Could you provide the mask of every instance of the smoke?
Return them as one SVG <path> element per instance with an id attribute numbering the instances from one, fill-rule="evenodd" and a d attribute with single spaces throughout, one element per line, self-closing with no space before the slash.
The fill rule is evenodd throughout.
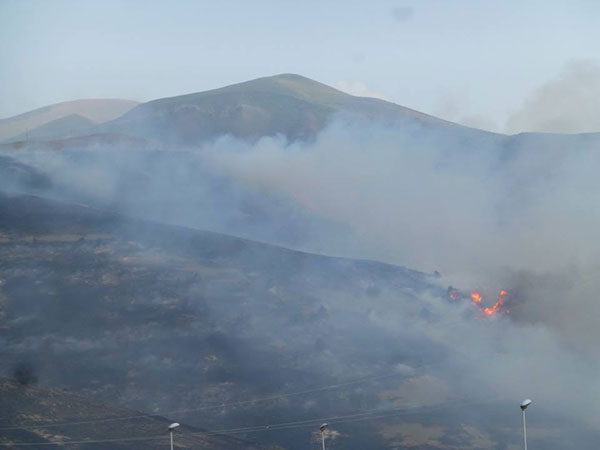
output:
<path id="1" fill-rule="evenodd" d="M 149 344 L 142 332 L 138 343 L 132 340 L 126 375 L 147 387 L 162 386 L 161 378 L 182 380 L 167 385 L 184 386 L 202 368 L 205 382 L 290 390 L 290 379 L 305 380 L 345 379 L 349 371 L 360 377 L 394 370 L 399 379 L 336 396 L 307 399 L 299 409 L 293 401 L 277 410 L 318 417 L 323 409 L 336 414 L 364 403 L 368 407 L 432 407 L 421 424 L 441 440 L 438 424 L 452 421 L 456 411 L 484 430 L 494 430 L 495 424 L 486 422 L 497 410 L 515 408 L 517 419 L 510 433 L 519 427 L 517 403 L 525 397 L 533 398 L 546 424 L 563 426 L 559 439 L 540 429 L 538 440 L 550 447 L 566 441 L 576 417 L 583 416 L 586 425 L 596 429 L 600 423 L 598 371 L 594 346 L 600 336 L 594 320 L 600 313 L 597 300 L 600 245 L 595 238 L 600 219 L 595 205 L 600 185 L 595 172 L 600 160 L 597 136 L 504 136 L 404 123 L 402 128 L 361 121 L 337 120 L 309 143 L 270 137 L 251 143 L 225 137 L 198 149 L 176 152 L 84 152 L 58 155 L 42 153 L 20 156 L 22 162 L 43 169 L 54 180 L 49 195 L 107 207 L 138 217 L 240 235 L 313 252 L 378 260 L 441 275 L 437 278 L 413 273 L 386 275 L 389 267 L 363 261 L 360 269 L 347 262 L 325 263 L 302 254 L 291 261 L 274 250 L 259 254 L 240 249 L 236 254 L 244 262 L 226 275 L 212 268 L 191 282 L 186 303 L 174 299 L 169 311 L 175 324 L 178 310 L 191 317 L 198 296 L 211 321 L 174 327 L 169 342 L 157 332 Z M 470 302 L 443 298 L 448 286 L 478 290 L 489 300 L 506 288 L 509 316 L 483 320 Z M 161 278 L 158 298 L 170 298 L 185 282 L 178 274 Z M 415 431 L 382 425 L 381 438 L 398 443 L 417 442 L 406 437 Z M 463 439 L 473 443 L 506 442 L 505 437 L 465 429 Z M 178 409 L 190 407 L 165 394 L 157 406 Z M 89 351 L 69 339 L 61 339 L 60 351 Z M 157 347 L 170 356 L 157 369 Z M 152 271 L 142 283 L 137 272 L 136 285 L 143 286 L 156 278 Z M 117 265 L 114 272 L 126 279 L 127 266 Z M 480 405 L 471 412 L 463 410 L 466 401 Z M 114 307 L 118 309 L 118 287 L 112 287 Z M 135 374 L 153 372 L 152 383 Z M 197 390 L 185 398 L 191 403 L 201 396 Z M 502 415 L 498 421 L 508 427 L 512 420 Z M 161 272 L 169 265 L 161 252 Z M 139 304 L 150 301 L 139 291 Z M 137 391 L 130 398 L 146 398 Z M 119 242 L 110 249 L 118 255 Z"/>
<path id="2" fill-rule="evenodd" d="M 566 64 L 557 78 L 548 82 L 537 89 L 526 99 L 520 109 L 513 113 L 507 121 L 506 128 L 508 133 L 531 132 L 568 133 L 579 133 L 596 132 L 600 130 L 600 66 L 594 61 L 579 60 Z"/>
<path id="3" fill-rule="evenodd" d="M 253 146 L 226 139 L 204 150 L 218 171 L 227 173 L 249 186 L 292 199 L 319 216 L 350 225 L 367 243 L 356 256 L 371 257 L 428 271 L 437 268 L 447 275 L 458 275 L 462 270 L 470 273 L 496 269 L 502 267 L 549 270 L 564 266 L 565 258 L 589 262 L 598 249 L 588 239 L 597 223 L 597 214 L 583 207 L 593 200 L 597 186 L 594 174 L 595 154 L 573 146 L 577 141 L 569 142 L 569 153 L 562 146 L 535 148 L 536 142 L 506 141 L 492 148 L 460 148 L 458 142 L 441 141 L 431 131 L 426 139 L 376 125 L 350 126 L 337 124 L 322 133 L 314 144 L 285 144 L 284 140 L 265 138 Z"/>
<path id="4" fill-rule="evenodd" d="M 516 318 L 534 323 L 540 321 L 556 326 L 579 347 L 584 347 L 598 336 L 591 323 L 600 310 L 594 293 L 600 291 L 595 275 L 598 268 L 600 245 L 594 237 L 600 222 L 594 203 L 600 189 L 595 167 L 600 163 L 596 150 L 599 140 L 576 136 L 553 139 L 542 136 L 502 138 L 485 145 L 466 147 L 463 142 L 435 132 L 417 129 L 400 131 L 371 124 L 350 125 L 337 123 L 321 134 L 314 144 L 286 144 L 280 139 L 265 138 L 253 146 L 225 139 L 204 150 L 217 170 L 228 174 L 252 187 L 293 200 L 317 216 L 346 226 L 354 232 L 352 241 L 343 248 L 332 246 L 324 250 L 331 253 L 386 261 L 429 272 L 440 271 L 449 284 L 480 289 L 490 297 L 505 288 L 512 293 Z M 328 238 L 321 235 L 320 249 Z"/>
<path id="5" fill-rule="evenodd" d="M 528 135 L 507 137 L 469 131 L 465 134 L 407 123 L 401 128 L 348 119 L 335 121 L 311 143 L 289 143 L 284 137 L 269 137 L 252 144 L 227 137 L 195 150 L 181 152 L 89 151 L 82 152 L 21 154 L 21 161 L 43 170 L 57 186 L 51 195 L 168 223 L 212 230 L 325 254 L 379 260 L 442 275 L 440 282 L 464 289 L 477 289 L 487 298 L 494 298 L 501 289 L 509 291 L 513 319 L 533 323 L 542 322 L 556 328 L 576 349 L 587 349 L 598 335 L 592 321 L 600 308 L 594 298 L 600 287 L 594 276 L 599 265 L 600 244 L 594 238 L 600 219 L 594 205 L 600 186 L 596 173 L 600 140 L 597 135 L 569 136 Z"/>

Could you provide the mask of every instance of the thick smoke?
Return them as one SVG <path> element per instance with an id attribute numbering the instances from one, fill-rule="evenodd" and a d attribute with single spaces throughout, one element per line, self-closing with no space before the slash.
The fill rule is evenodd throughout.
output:
<path id="1" fill-rule="evenodd" d="M 600 186 L 596 174 L 599 138 L 594 135 L 570 136 L 525 135 L 514 137 L 491 135 L 462 138 L 439 130 L 410 126 L 400 129 L 370 123 L 337 121 L 310 143 L 289 143 L 283 138 L 264 138 L 253 145 L 226 137 L 199 150 L 180 152 L 115 152 L 89 151 L 61 157 L 43 153 L 23 157 L 24 161 L 42 169 L 64 188 L 52 191 L 57 195 L 88 203 L 96 200 L 99 205 L 164 222 L 228 233 L 320 253 L 380 260 L 428 272 L 441 271 L 444 282 L 460 287 L 481 289 L 486 296 L 495 296 L 500 289 L 511 290 L 514 318 L 531 322 L 541 321 L 557 327 L 579 347 L 585 348 L 596 333 L 592 318 L 600 311 L 594 299 L 599 287 L 595 277 L 600 246 L 594 238 L 600 219 L 594 205 Z"/>
<path id="2" fill-rule="evenodd" d="M 482 289 L 488 296 L 496 295 L 501 288 L 511 291 L 514 318 L 532 323 L 541 322 L 552 325 L 578 350 L 591 350 L 598 335 L 594 322 L 600 311 L 596 296 L 600 289 L 596 275 L 600 245 L 594 237 L 600 224 L 600 219 L 594 206 L 600 187 L 595 169 L 600 162 L 596 149 L 600 141 L 593 136 L 577 136 L 555 139 L 535 135 L 504 139 L 472 148 L 431 134 L 427 137 L 374 126 L 351 127 L 337 124 L 322 134 L 313 145 L 286 145 L 278 139 L 265 139 L 252 146 L 226 140 L 206 150 L 218 168 L 251 186 L 291 198 L 316 215 L 347 226 L 354 231 L 354 239 L 343 248 L 325 247 L 326 235 L 315 246 L 331 253 L 382 260 L 430 272 L 438 269 L 448 282 L 460 286 Z"/>
<path id="3" fill-rule="evenodd" d="M 573 391 L 562 387 L 581 385 L 594 392 L 598 389 L 596 364 L 587 365 L 599 336 L 596 322 L 600 309 L 597 299 L 600 246 L 595 237 L 600 221 L 594 204 L 600 190 L 596 167 L 600 164 L 597 136 L 550 137 L 533 135 L 469 143 L 420 129 L 399 131 L 378 126 L 337 123 L 321 134 L 313 145 L 287 144 L 280 140 L 267 138 L 252 146 L 225 140 L 205 150 L 217 168 L 250 185 L 291 198 L 323 218 L 347 225 L 355 232 L 355 241 L 346 247 L 327 249 L 332 252 L 387 261 L 430 272 L 436 269 L 443 274 L 442 282 L 483 290 L 489 297 L 506 288 L 511 297 L 511 321 L 492 325 L 481 323 L 446 327 L 418 321 L 423 327 L 410 333 L 424 341 L 433 339 L 465 356 L 461 385 L 465 395 L 485 379 L 489 389 L 504 398 L 537 395 L 557 410 L 565 407 L 575 417 L 578 404 L 583 404 L 591 423 L 597 424 L 600 417 L 597 401 L 584 394 L 574 403 Z M 381 319 L 390 329 L 408 327 L 397 318 L 407 315 L 405 311 Z M 453 317 L 451 313 L 433 305 L 432 310 L 444 317 Z"/>
<path id="4" fill-rule="evenodd" d="M 527 396 L 534 398 L 548 429 L 536 429 L 540 439 L 552 440 L 552 423 L 574 427 L 578 416 L 593 429 L 600 424 L 598 368 L 592 357 L 599 332 L 594 322 L 600 311 L 595 298 L 600 286 L 595 276 L 599 262 L 600 244 L 594 239 L 600 220 L 594 204 L 600 187 L 595 168 L 600 164 L 597 136 L 557 136 L 527 135 L 508 137 L 407 125 L 402 129 L 370 123 L 340 121 L 335 122 L 310 143 L 290 143 L 281 137 L 265 138 L 252 144 L 225 137 L 202 148 L 183 152 L 79 153 L 61 156 L 43 153 L 21 157 L 23 161 L 45 170 L 54 181 L 53 196 L 109 207 L 133 215 L 198 228 L 206 228 L 321 253 L 385 261 L 431 273 L 440 271 L 439 292 L 384 284 L 371 285 L 352 279 L 364 291 L 348 292 L 337 286 L 321 291 L 304 286 L 317 272 L 327 280 L 327 271 L 296 271 L 289 277 L 307 290 L 306 303 L 292 320 L 283 312 L 279 322 L 271 320 L 269 299 L 257 287 L 256 303 L 236 319 L 259 342 L 266 337 L 307 363 L 301 368 L 314 376 L 344 378 L 349 366 L 372 370 L 394 368 L 404 377 L 380 393 L 375 406 L 436 406 L 450 402 L 457 409 L 465 400 L 487 404 L 491 409 L 515 408 L 516 422 L 510 433 L 519 427 L 517 403 Z M 510 315 L 489 320 L 480 318 L 467 300 L 451 301 L 440 296 L 447 286 L 481 290 L 488 301 L 502 288 L 508 291 Z M 208 306 L 216 324 L 227 323 L 233 313 L 227 301 Z M 477 408 L 472 421 L 490 430 L 494 426 L 478 416 L 493 417 Z M 302 411 L 318 415 L 319 400 L 305 401 Z M 266 286 L 275 300 L 284 287 L 275 280 Z M 254 354 L 243 350 L 239 367 L 247 367 Z M 204 298 L 217 298 L 212 291 Z"/>

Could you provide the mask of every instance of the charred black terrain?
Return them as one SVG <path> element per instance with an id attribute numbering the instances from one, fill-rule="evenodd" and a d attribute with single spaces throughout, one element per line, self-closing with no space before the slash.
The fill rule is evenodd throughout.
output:
<path id="1" fill-rule="evenodd" d="M 63 389 L 46 389 L 6 379 L 0 379 L 0 395 L 2 407 L 2 419 L 0 419 L 0 443 L 5 448 L 11 448 L 11 444 L 32 443 L 26 448 L 35 449 L 59 448 L 80 449 L 130 449 L 139 448 L 158 449 L 167 447 L 170 443 L 167 428 L 172 422 L 167 418 L 156 415 L 148 416 L 141 412 L 97 402 Z M 183 425 L 176 430 L 175 443 L 178 448 L 211 449 L 258 449 L 262 447 L 247 441 L 239 440 L 234 436 L 227 436 Z"/>
<path id="2" fill-rule="evenodd" d="M 150 412 L 186 411 L 170 416 L 175 420 L 211 429 L 257 426 L 356 414 L 394 406 L 396 395 L 389 390 L 416 375 L 396 369 L 398 364 L 419 365 L 424 348 L 435 353 L 436 344 L 420 343 L 418 349 L 408 341 L 397 342 L 370 319 L 389 300 L 380 286 L 395 289 L 396 301 L 413 302 L 412 314 L 427 315 L 427 306 L 419 304 L 416 294 L 426 292 L 441 296 L 432 276 L 385 264 L 313 255 L 221 235 L 141 221 L 93 209 L 26 196 L 2 196 L 0 200 L 0 242 L 2 371 L 17 378 L 25 366 L 28 379 L 49 386 L 60 386 L 95 398 Z M 311 431 L 302 428 L 259 435 L 260 440 L 300 448 L 310 443 Z M 374 431 L 368 428 L 346 435 L 347 443 L 358 445 Z"/>

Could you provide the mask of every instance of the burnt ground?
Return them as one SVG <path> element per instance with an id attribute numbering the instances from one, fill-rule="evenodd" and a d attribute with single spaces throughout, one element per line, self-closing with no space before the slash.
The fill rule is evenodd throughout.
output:
<path id="1" fill-rule="evenodd" d="M 23 379 L 25 384 L 67 389 L 89 399 L 167 416 L 171 420 L 210 430 L 257 426 L 262 430 L 245 433 L 239 437 L 293 449 L 319 445 L 318 424 L 322 418 L 345 416 L 332 432 L 329 448 L 400 447 L 416 442 L 433 442 L 418 448 L 495 447 L 492 435 L 463 426 L 469 412 L 454 414 L 461 407 L 450 403 L 430 410 L 427 403 L 414 404 L 412 410 L 389 415 L 389 410 L 407 403 L 405 385 L 429 378 L 426 370 L 417 368 L 443 358 L 443 350 L 436 343 L 399 338 L 403 331 L 381 328 L 373 318 L 387 313 L 391 302 L 403 302 L 406 315 L 426 320 L 431 311 L 418 298 L 423 295 L 443 296 L 445 292 L 435 285 L 433 276 L 386 264 L 308 254 L 227 236 L 137 220 L 78 205 L 60 203 L 29 196 L 1 196 L 0 201 L 0 338 L 2 353 L 0 368 L 5 376 Z M 21 406 L 16 399 L 9 407 L 19 412 L 3 423 L 29 421 L 26 396 Z M 23 442 L 59 438 L 32 434 L 31 430 L 5 437 Z M 49 414 L 51 421 L 72 415 L 60 406 Z M 305 421 L 304 425 L 279 430 L 266 425 Z M 397 371 L 398 365 L 417 367 L 416 373 Z M 493 429 L 494 413 L 489 414 L 490 423 L 481 425 Z M 102 416 L 102 412 L 90 411 L 82 416 Z M 74 439 L 87 435 L 80 431 L 68 436 Z M 344 385 L 364 377 L 367 381 Z M 373 410 L 365 416 L 351 416 Z"/>
<path id="2" fill-rule="evenodd" d="M 3 413 L 0 422 L 0 443 L 9 449 L 11 443 L 40 443 L 27 448 L 57 448 L 46 444 L 54 442 L 82 442 L 68 444 L 69 449 L 124 449 L 144 447 L 150 449 L 164 448 L 169 445 L 169 435 L 167 430 L 172 421 L 158 415 L 149 417 L 140 412 L 97 402 L 63 389 L 45 389 L 7 379 L 0 379 L 0 395 L 2 399 Z M 231 436 L 212 434 L 196 428 L 183 425 L 177 429 L 174 441 L 177 447 L 204 449 L 260 449 L 258 445 Z M 15 422 L 23 424 L 23 428 L 14 427 Z M 89 422 L 100 417 L 106 420 Z M 85 441 L 99 441 L 86 444 Z"/>

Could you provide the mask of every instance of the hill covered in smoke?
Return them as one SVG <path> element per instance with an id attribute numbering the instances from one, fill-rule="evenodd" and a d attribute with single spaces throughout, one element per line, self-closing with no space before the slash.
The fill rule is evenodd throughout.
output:
<path id="1" fill-rule="evenodd" d="M 455 443 L 471 448 L 492 448 L 519 440 L 519 420 L 511 413 L 512 399 L 525 391 L 554 404 L 574 394 L 554 391 L 553 386 L 570 381 L 589 383 L 587 365 L 561 352 L 560 344 L 542 327 L 523 327 L 501 318 L 489 321 L 468 303 L 450 299 L 436 276 L 380 263 L 313 255 L 221 235 L 137 220 L 85 207 L 20 196 L 2 196 L 0 227 L 3 371 L 7 376 L 26 363 L 33 379 L 45 386 L 64 387 L 102 401 L 163 415 L 188 424 L 216 430 L 242 429 L 240 435 L 265 443 L 300 449 L 310 444 L 314 430 L 324 420 L 331 421 L 337 445 L 360 449 L 368 442 L 403 445 L 433 435 L 437 444 L 422 440 L 423 448 L 454 448 Z M 537 441 L 559 448 L 574 423 L 541 406 L 537 416 L 560 432 L 540 429 Z M 144 437 L 143 430 L 136 428 L 132 436 Z M 6 426 L 36 427 L 12 422 Z M 590 438 L 583 427 L 581 440 Z"/>
<path id="2" fill-rule="evenodd" d="M 87 136 L 102 134 L 127 136 L 148 140 L 158 145 L 196 146 L 224 135 L 228 135 L 243 139 L 255 140 L 261 137 L 281 135 L 291 141 L 312 139 L 337 116 L 359 118 L 397 125 L 415 123 L 459 129 L 465 128 L 381 99 L 353 96 L 313 80 L 294 74 L 283 74 L 253 80 L 213 90 L 150 101 L 131 107 L 120 116 L 93 127 L 80 116 L 63 117 L 30 132 L 29 137 L 33 140 L 54 140 L 77 136 Z M 38 116 L 33 112 L 5 120 L 7 123 L 17 121 L 21 117 Z M 26 139 L 24 130 L 12 141 Z"/>
<path id="3" fill-rule="evenodd" d="M 598 365 L 593 357 L 597 336 L 596 268 L 600 249 L 594 238 L 599 220 L 594 207 L 599 188 L 595 171 L 600 135 L 493 134 L 454 125 L 378 100 L 352 97 L 301 77 L 286 75 L 255 80 L 219 90 L 145 103 L 90 135 L 45 142 L 21 142 L 2 146 L 0 220 L 2 343 L 8 354 L 2 365 L 7 377 L 24 364 L 35 367 L 35 377 L 41 385 L 61 386 L 147 412 L 183 412 L 173 419 L 210 429 L 251 427 L 259 442 L 305 449 L 321 421 L 332 422 L 331 446 L 449 448 L 512 448 L 520 439 L 519 400 L 533 398 L 531 440 L 547 449 L 596 442 L 600 412 L 596 400 Z M 503 313 L 489 319 L 481 314 L 502 290 Z M 473 289 L 481 293 L 481 305 L 474 307 L 468 295 Z M 295 424 L 278 432 L 271 424 Z"/>
<path id="4" fill-rule="evenodd" d="M 302 76 L 291 74 L 283 74 L 254 80 L 210 91 L 157 100 L 142 104 L 117 119 L 99 128 L 113 133 L 130 134 L 172 144 L 187 145 L 198 145 L 204 141 L 224 135 L 253 139 L 280 134 L 291 140 L 312 138 L 327 125 L 336 114 L 349 115 L 391 122 L 414 121 L 440 125 L 445 123 L 441 120 L 382 100 L 352 96 Z"/>

